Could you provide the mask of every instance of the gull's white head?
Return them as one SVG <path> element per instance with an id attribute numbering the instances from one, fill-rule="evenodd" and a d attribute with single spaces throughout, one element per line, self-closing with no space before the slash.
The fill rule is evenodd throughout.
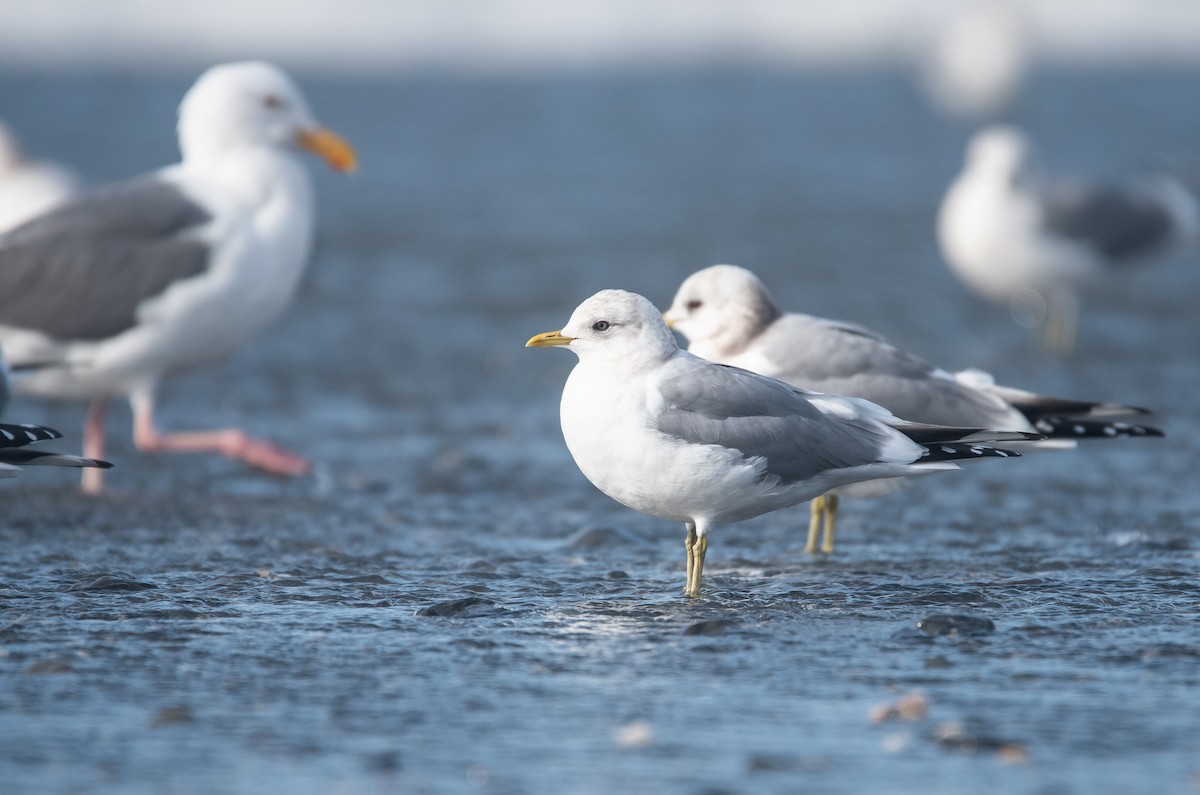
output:
<path id="1" fill-rule="evenodd" d="M 733 265 L 715 265 L 696 272 L 685 280 L 678 290 L 670 308 L 664 315 L 667 325 L 682 334 L 692 345 L 714 346 L 720 354 L 736 354 L 782 314 L 765 286 L 750 270 Z"/>
<path id="2" fill-rule="evenodd" d="M 247 61 L 214 66 L 204 72 L 184 97 L 179 110 L 178 133 L 184 159 L 220 157 L 224 152 L 250 147 L 309 150 L 326 160 L 337 171 L 352 171 L 356 165 L 355 153 L 347 143 L 334 133 L 319 126 L 303 95 L 289 76 L 276 66 L 262 61 Z"/>
<path id="3" fill-rule="evenodd" d="M 659 311 L 644 296 L 621 290 L 602 290 L 579 305 L 561 330 L 537 335 L 526 342 L 526 347 L 567 346 L 584 361 L 620 362 L 622 366 L 635 370 L 645 366 L 653 366 L 672 356 L 679 349 L 675 339 L 667 328 Z"/>
<path id="4" fill-rule="evenodd" d="M 1034 148 L 1028 136 L 1018 128 L 1006 125 L 996 125 L 984 129 L 974 135 L 968 144 L 966 162 L 968 171 L 996 176 L 1009 181 L 1016 181 L 1032 173 L 1037 166 Z"/>

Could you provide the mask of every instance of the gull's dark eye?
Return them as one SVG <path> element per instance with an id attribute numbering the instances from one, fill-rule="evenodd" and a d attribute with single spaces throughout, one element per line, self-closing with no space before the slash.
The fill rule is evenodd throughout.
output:
<path id="1" fill-rule="evenodd" d="M 594 331 L 601 332 L 607 331 L 610 327 L 610 323 L 605 320 L 601 320 L 596 322 L 591 326 Z"/>
<path id="2" fill-rule="evenodd" d="M 702 301 L 697 299 L 693 299 L 686 303 L 686 309 L 689 311 L 694 311 L 698 309 L 702 306 Z"/>
<path id="3" fill-rule="evenodd" d="M 284 100 L 278 96 L 273 94 L 265 96 L 262 100 L 263 106 L 269 109 L 276 110 L 283 108 L 285 104 Z"/>

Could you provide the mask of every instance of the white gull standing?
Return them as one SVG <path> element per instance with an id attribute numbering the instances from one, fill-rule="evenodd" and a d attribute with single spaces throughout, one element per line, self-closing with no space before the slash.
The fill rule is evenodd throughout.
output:
<path id="1" fill-rule="evenodd" d="M 19 383 L 18 391 L 39 397 L 91 400 L 84 436 L 84 456 L 99 458 L 104 452 L 104 411 L 111 396 L 126 396 L 133 410 L 135 446 L 144 451 L 214 451 L 275 474 L 303 474 L 311 468 L 306 459 L 235 430 L 162 433 L 154 425 L 155 395 L 163 377 L 226 356 L 277 317 L 292 300 L 309 256 L 314 227 L 314 197 L 310 178 L 298 155 L 301 148 L 318 154 L 341 172 L 355 168 L 355 153 L 339 136 L 319 126 L 300 90 L 283 70 L 262 61 L 213 66 L 189 89 L 180 106 L 178 130 L 182 161 L 139 178 L 85 195 L 0 237 L 0 340 L 15 366 L 26 361 L 59 363 L 37 370 Z M 103 482 L 91 469 L 84 476 L 84 491 L 98 492 Z"/>
<path id="2" fill-rule="evenodd" d="M 699 596 L 709 531 L 716 527 L 800 503 L 847 483 L 956 469 L 955 459 L 1009 456 L 1013 453 L 981 445 L 978 441 L 1037 438 L 1030 434 L 972 435 L 974 430 L 909 423 L 869 401 L 802 390 L 746 370 L 713 363 L 681 350 L 655 307 L 643 296 L 619 290 L 603 290 L 580 304 L 563 329 L 531 337 L 526 347 L 566 346 L 580 357 L 564 387 L 560 408 L 562 432 L 568 448 L 583 474 L 606 495 L 629 507 L 651 515 L 685 523 L 687 562 L 686 596 Z"/>
<path id="3" fill-rule="evenodd" d="M 17 139 L 8 126 L 0 122 L 0 234 L 44 212 L 68 199 L 79 190 L 74 177 L 62 167 L 50 162 L 32 158 L 23 151 Z"/>
<path id="4" fill-rule="evenodd" d="M 1008 306 L 1019 323 L 1032 327 L 1044 325 L 1044 340 L 1052 353 L 1069 353 L 1076 344 L 1079 292 L 1122 266 L 1163 254 L 1195 237 L 1200 223 L 1197 199 L 1178 181 L 1167 176 L 1146 177 L 1122 184 L 1095 184 L 1077 180 L 1051 180 L 1039 169 L 1029 137 L 1013 126 L 992 126 L 977 133 L 969 142 L 965 165 L 944 196 L 938 215 L 937 234 L 943 257 L 953 272 L 972 290 L 986 299 Z"/>
<path id="5" fill-rule="evenodd" d="M 1078 439 L 1163 435 L 1156 429 L 1110 419 L 1117 416 L 1146 413 L 1144 409 L 1113 404 L 1050 397 L 995 384 L 990 375 L 974 369 L 951 374 L 916 355 L 892 345 L 870 329 L 850 323 L 780 310 L 764 284 L 751 271 L 734 265 L 715 265 L 694 273 L 683 282 L 663 319 L 688 340 L 690 352 L 715 362 L 741 367 L 803 388 L 858 397 L 883 406 L 897 416 L 920 423 L 1040 433 L 1047 439 L 1016 444 L 1017 449 L 1072 449 Z M 839 495 L 855 497 L 885 496 L 904 482 L 896 479 L 843 487 L 813 500 L 807 551 L 816 554 L 818 531 L 823 529 L 822 552 L 832 553 Z"/>

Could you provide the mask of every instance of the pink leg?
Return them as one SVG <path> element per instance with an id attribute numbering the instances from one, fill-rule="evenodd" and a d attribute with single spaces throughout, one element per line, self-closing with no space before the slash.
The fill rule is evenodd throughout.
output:
<path id="1" fill-rule="evenodd" d="M 176 432 L 161 435 L 155 427 L 153 416 L 153 398 L 132 399 L 135 446 L 140 450 L 152 452 L 184 451 L 189 452 L 216 452 L 273 474 L 297 476 L 309 473 L 313 467 L 307 459 L 263 441 L 249 436 L 239 429 L 226 429 L 210 431 Z"/>
<path id="2" fill-rule="evenodd" d="M 89 408 L 84 427 L 83 456 L 89 458 L 100 459 L 104 458 L 105 438 L 104 422 L 108 401 L 108 397 L 96 397 Z M 99 495 L 103 489 L 103 470 L 98 468 L 83 468 L 82 473 L 82 491 L 89 495 Z"/>

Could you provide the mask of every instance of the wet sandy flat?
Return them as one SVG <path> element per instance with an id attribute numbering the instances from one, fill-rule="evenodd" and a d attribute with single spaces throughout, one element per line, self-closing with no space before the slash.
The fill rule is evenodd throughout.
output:
<path id="1" fill-rule="evenodd" d="M 287 318 L 231 360 L 170 382 L 159 422 L 168 429 L 236 424 L 314 457 L 316 476 L 282 482 L 217 458 L 139 455 L 130 448 L 128 412 L 113 411 L 110 492 L 99 500 L 77 496 L 73 473 L 39 471 L 5 483 L 0 537 L 0 768 L 11 792 L 458 792 L 535 793 L 1190 792 L 1200 776 L 1200 586 L 1197 579 L 1200 268 L 1196 251 L 1128 275 L 1085 302 L 1081 350 L 1066 362 L 1039 356 L 1003 312 L 972 299 L 938 260 L 932 218 L 971 129 L 936 117 L 901 74 L 793 74 L 732 71 L 539 77 L 301 78 L 319 115 L 359 146 L 363 172 L 352 181 L 319 172 L 320 237 L 311 274 Z M 817 561 L 804 554 L 805 505 L 715 532 L 701 601 L 683 600 L 683 528 L 628 511 L 594 490 L 574 468 L 558 431 L 558 396 L 573 356 L 521 348 L 530 334 L 560 327 L 580 300 L 606 286 L 636 290 L 664 307 L 689 272 L 723 260 L 755 269 L 787 308 L 864 322 L 947 368 L 982 367 L 1015 387 L 1154 407 L 1168 438 L 1100 443 L 1075 452 L 984 463 L 875 502 L 844 503 L 837 555 Z M 1194 73 L 1041 74 L 1017 113 L 1053 169 L 1115 174 L 1200 152 Z M 192 74 L 147 77 L 2 75 L 0 106 L 36 152 L 71 162 L 93 183 L 128 175 L 173 159 L 173 109 Z M 53 424 L 77 442 L 83 408 L 14 401 L 8 418 Z M 98 111 L 101 96 L 119 96 L 114 111 Z"/>

